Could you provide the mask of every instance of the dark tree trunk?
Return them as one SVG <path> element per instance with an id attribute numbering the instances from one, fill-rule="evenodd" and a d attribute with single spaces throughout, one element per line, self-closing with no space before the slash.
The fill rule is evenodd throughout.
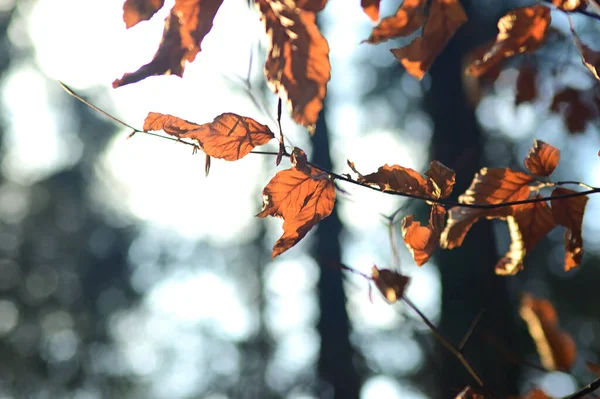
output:
<path id="1" fill-rule="evenodd" d="M 442 311 L 440 328 L 445 335 L 458 344 L 482 308 L 485 313 L 465 349 L 466 355 L 489 387 L 501 395 L 517 393 L 518 368 L 507 366 L 499 353 L 481 338 L 485 331 L 506 342 L 512 337 L 515 326 L 511 304 L 507 288 L 508 278 L 494 275 L 494 266 L 498 258 L 492 227 L 488 221 L 480 221 L 472 228 L 461 248 L 439 251 L 437 259 L 441 275 L 442 291 Z M 435 125 L 432 146 L 432 157 L 458 172 L 454 196 L 464 192 L 476 172 L 485 164 L 483 138 L 472 106 L 466 97 L 462 82 L 463 71 L 462 60 L 465 54 L 478 44 L 474 40 L 480 40 L 481 30 L 476 26 L 477 22 L 473 16 L 452 40 L 441 56 L 437 58 L 430 72 L 432 84 L 425 97 L 425 106 Z M 439 344 L 438 350 L 443 364 L 442 380 L 440 384 L 440 398 L 454 397 L 465 385 L 478 386 L 455 358 Z M 469 15 L 470 1 L 462 1 Z"/>
<path id="2" fill-rule="evenodd" d="M 343 286 L 342 275 L 339 269 L 330 267 L 341 261 L 341 251 L 339 239 L 342 226 L 335 208 L 330 216 L 319 223 L 315 238 L 315 243 L 314 255 L 320 266 L 320 275 L 318 283 L 318 292 L 320 312 L 320 318 L 318 324 L 318 330 L 321 340 L 321 345 L 318 364 L 318 370 L 320 378 L 328 383 L 324 392 L 319 392 L 319 397 L 327 398 L 346 399 L 358 398 L 361 384 L 361 380 L 354 366 L 353 360 L 354 352 L 349 339 L 350 326 L 346 309 L 346 300 Z M 312 141 L 313 145 L 313 161 L 320 166 L 331 170 L 330 149 L 325 114 L 322 110 L 320 115 Z"/>

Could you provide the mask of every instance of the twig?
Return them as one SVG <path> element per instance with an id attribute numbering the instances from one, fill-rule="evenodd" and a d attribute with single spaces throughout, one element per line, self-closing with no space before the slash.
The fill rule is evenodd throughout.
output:
<path id="1" fill-rule="evenodd" d="M 600 388 L 600 378 L 599 378 L 594 381 L 585 387 L 574 393 L 564 398 L 565 399 L 577 399 L 581 398 L 590 393 Z"/>
<path id="2" fill-rule="evenodd" d="M 462 353 L 466 344 L 474 331 L 481 318 L 485 312 L 485 309 L 481 309 L 477 316 L 476 317 L 472 322 L 460 343 L 457 349 Z"/>

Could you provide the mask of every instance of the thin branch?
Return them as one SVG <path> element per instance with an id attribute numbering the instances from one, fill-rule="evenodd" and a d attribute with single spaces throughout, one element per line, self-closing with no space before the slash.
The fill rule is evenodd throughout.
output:
<path id="1" fill-rule="evenodd" d="M 493 398 L 499 397 L 489 389 L 485 384 L 483 380 L 456 346 L 450 342 L 432 322 L 420 311 L 417 306 L 405 296 L 402 299 L 412 310 L 416 312 L 419 316 L 432 332 L 437 340 L 458 359 L 463 366 L 486 394 Z"/>
<path id="2" fill-rule="evenodd" d="M 475 329 L 481 318 L 485 312 L 485 309 L 481 309 L 480 311 L 471 324 L 460 343 L 457 349 L 462 353 L 466 344 L 473 333 Z"/>
<path id="3" fill-rule="evenodd" d="M 594 381 L 585 387 L 574 393 L 564 398 L 565 399 L 577 399 L 582 398 L 586 395 L 600 388 L 600 378 L 599 378 Z"/>

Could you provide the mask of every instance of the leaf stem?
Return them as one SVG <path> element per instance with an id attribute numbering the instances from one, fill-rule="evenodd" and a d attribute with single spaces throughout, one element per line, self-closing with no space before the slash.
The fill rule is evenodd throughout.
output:
<path id="1" fill-rule="evenodd" d="M 577 399 L 582 398 L 586 395 L 600 388 L 600 378 L 599 378 L 594 381 L 578 391 L 564 398 L 565 399 Z"/>

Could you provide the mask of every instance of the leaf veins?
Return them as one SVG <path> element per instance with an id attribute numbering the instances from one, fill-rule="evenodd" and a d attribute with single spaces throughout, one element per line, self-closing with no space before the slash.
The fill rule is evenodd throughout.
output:
<path id="1" fill-rule="evenodd" d="M 326 94 L 326 85 L 330 78 L 329 46 L 316 25 L 316 17 L 314 12 L 304 10 L 292 2 L 280 0 L 257 0 L 256 5 L 261 15 L 269 40 L 269 48 L 265 65 L 265 72 L 270 88 L 286 102 L 293 118 L 298 123 L 313 129 L 323 105 L 323 100 Z"/>
<path id="2" fill-rule="evenodd" d="M 298 168 L 298 164 L 291 168 L 278 172 L 270 181 L 263 190 L 263 209 L 257 216 L 263 218 L 269 216 L 284 218 L 283 228 L 284 232 L 273 248 L 272 256 L 275 257 L 297 244 L 319 221 L 330 215 L 333 209 L 336 195 L 334 183 L 328 176 L 313 168 Z"/>
<path id="3" fill-rule="evenodd" d="M 166 18 L 161 43 L 151 62 L 141 67 L 137 71 L 124 74 L 122 78 L 116 79 L 113 83 L 114 88 L 140 81 L 150 76 L 174 74 L 181 77 L 184 71 L 186 61 L 192 62 L 201 48 L 202 41 L 212 28 L 213 20 L 223 0 L 176 0 L 175 4 L 171 10 L 170 15 Z"/>
<path id="4" fill-rule="evenodd" d="M 174 116 L 151 112 L 146 118 L 144 125 L 144 131 L 153 131 L 162 130 L 171 135 L 181 138 L 189 138 L 197 141 L 207 155 L 230 161 L 238 160 L 246 155 L 256 146 L 265 144 L 275 136 L 268 127 L 248 117 L 244 117 L 231 113 L 225 113 L 218 116 L 210 123 L 199 125 Z"/>
<path id="5" fill-rule="evenodd" d="M 556 148 L 540 140 L 535 139 L 533 145 L 524 161 L 526 168 L 533 174 L 539 176 L 549 176 L 557 166 L 560 159 L 560 151 Z"/>

